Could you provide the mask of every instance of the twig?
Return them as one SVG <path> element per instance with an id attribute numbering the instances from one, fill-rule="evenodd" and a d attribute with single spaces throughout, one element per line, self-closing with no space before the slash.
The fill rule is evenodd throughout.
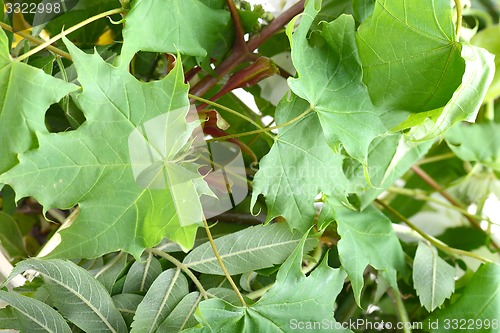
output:
<path id="1" fill-rule="evenodd" d="M 246 43 L 244 39 L 244 31 L 242 23 L 237 9 L 235 5 L 233 0 L 226 0 L 226 3 L 229 9 L 232 18 L 235 31 L 235 42 L 237 46 L 236 47 L 240 48 L 248 52 L 248 48 Z"/>
<path id="2" fill-rule="evenodd" d="M 30 41 L 39 45 L 43 44 L 46 42 L 38 38 L 32 36 L 22 31 L 15 30 L 14 28 L 9 25 L 5 23 L 0 21 L 0 27 L 6 30 L 16 34 Z M 72 60 L 70 54 L 55 47 L 49 44 L 46 48 L 56 54 L 69 60 Z"/>
<path id="3" fill-rule="evenodd" d="M 209 242 L 217 259 L 218 262 L 226 277 L 234 290 L 242 305 L 246 307 L 246 303 L 238 288 L 233 280 L 226 267 L 219 253 L 215 244 L 211 233 L 210 228 L 205 218 L 205 216 L 203 216 L 203 221 Z"/>
<path id="4" fill-rule="evenodd" d="M 403 323 L 403 332 L 406 333 L 410 333 L 413 331 L 412 330 L 408 324 L 406 324 L 410 322 L 406 308 L 402 300 L 401 295 L 399 291 L 392 288 L 389 288 L 387 291 L 388 295 L 392 298 L 396 305 L 396 307 L 400 321 Z"/>

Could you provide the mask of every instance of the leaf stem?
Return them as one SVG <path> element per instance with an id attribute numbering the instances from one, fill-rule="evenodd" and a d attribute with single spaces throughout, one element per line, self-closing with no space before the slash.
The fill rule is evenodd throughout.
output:
<path id="1" fill-rule="evenodd" d="M 453 152 L 449 152 L 449 153 L 442 154 L 424 158 L 417 162 L 417 165 L 421 165 L 431 163 L 440 161 L 452 158 L 456 156 Z"/>
<path id="2" fill-rule="evenodd" d="M 264 128 L 256 122 L 250 118 L 236 111 L 218 103 L 211 101 L 207 99 L 190 94 L 188 94 L 188 97 L 195 100 L 199 101 L 211 106 L 219 108 L 240 118 L 250 123 L 259 129 L 260 129 Z M 265 133 L 268 135 L 272 137 L 269 133 Z"/>
<path id="3" fill-rule="evenodd" d="M 414 165 L 412 169 L 415 173 L 418 176 L 434 189 L 438 192 L 455 207 L 464 208 L 461 204 L 444 190 L 434 179 L 418 166 Z M 479 230 L 487 234 L 481 227 L 479 222 L 474 219 L 468 215 L 463 215 L 469 222 L 472 225 Z M 491 240 L 491 244 L 496 250 L 500 250 L 500 248 L 492 238 Z M 487 236 L 491 239 L 490 235 Z"/>
<path id="4" fill-rule="evenodd" d="M 89 18 L 73 26 L 67 30 L 63 31 L 49 40 L 20 56 L 16 60 L 20 62 L 34 54 L 46 48 L 63 37 L 94 21 L 110 15 L 122 13 L 125 11 L 123 8 L 116 8 L 96 15 Z"/>
<path id="5" fill-rule="evenodd" d="M 492 263 L 493 262 L 489 259 L 471 252 L 466 251 L 450 247 L 441 241 L 427 234 L 411 222 L 405 217 L 393 208 L 381 200 L 379 199 L 375 199 L 375 202 L 386 209 L 407 225 L 412 229 L 422 236 L 424 239 L 428 241 L 437 248 L 449 254 L 465 256 L 473 258 L 480 261 L 488 263 Z"/>
<path id="6" fill-rule="evenodd" d="M 208 295 L 206 291 L 199 280 L 198 279 L 184 264 L 179 261 L 174 257 L 165 252 L 162 251 L 155 248 L 151 248 L 146 250 L 169 261 L 176 266 L 182 270 L 193 282 L 196 286 L 200 292 L 204 299 L 208 299 Z"/>
<path id="7" fill-rule="evenodd" d="M 206 141 L 208 142 L 219 141 L 228 139 L 233 138 L 246 136 L 260 133 L 267 132 L 287 126 L 301 119 L 311 112 L 314 108 L 310 107 L 308 109 L 301 114 L 294 118 L 282 124 L 271 127 L 261 129 L 247 132 L 234 134 L 215 138 Z"/>
<path id="8" fill-rule="evenodd" d="M 229 9 L 232 18 L 235 31 L 235 42 L 238 48 L 242 49 L 248 52 L 248 48 L 244 38 L 244 31 L 242 23 L 237 9 L 233 0 L 226 0 L 226 3 Z"/>
<path id="9" fill-rule="evenodd" d="M 218 262 L 225 275 L 235 292 L 240 301 L 245 308 L 247 306 L 245 301 L 239 290 L 228 271 L 219 253 L 215 244 L 208 224 L 204 215 L 203 216 L 203 221 L 207 235 L 208 238 L 211 246 L 213 250 Z"/>
<path id="10" fill-rule="evenodd" d="M 0 27 L 6 30 L 16 34 L 30 41 L 39 45 L 43 44 L 46 42 L 38 38 L 32 36 L 22 31 L 15 30 L 14 28 L 9 25 L 5 23 L 0 21 Z M 46 48 L 56 54 L 69 60 L 72 60 L 70 54 L 55 47 L 49 44 Z"/>
<path id="11" fill-rule="evenodd" d="M 400 321 L 403 323 L 403 332 L 406 333 L 410 333 L 413 331 L 407 323 L 411 323 L 410 322 L 406 308 L 402 300 L 401 294 L 400 294 L 399 290 L 396 290 L 392 288 L 389 288 L 387 292 L 388 292 L 389 296 L 393 299 L 396 304 L 396 308 L 399 316 Z"/>
<path id="12" fill-rule="evenodd" d="M 458 43 L 460 36 L 460 31 L 462 24 L 462 5 L 460 0 L 454 0 L 457 14 L 456 31 L 456 40 Z"/>

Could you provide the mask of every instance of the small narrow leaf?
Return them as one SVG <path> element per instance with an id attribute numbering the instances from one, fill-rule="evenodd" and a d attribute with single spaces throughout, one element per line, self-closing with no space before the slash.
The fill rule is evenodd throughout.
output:
<path id="1" fill-rule="evenodd" d="M 7 282 L 17 275 L 27 270 L 31 269 L 40 273 L 46 282 L 45 286 L 50 294 L 56 308 L 69 320 L 86 332 L 114 332 L 118 333 L 127 332 L 126 325 L 121 315 L 114 305 L 110 296 L 102 285 L 91 276 L 89 272 L 70 261 L 57 259 L 48 260 L 28 259 L 17 264 Z"/>
<path id="2" fill-rule="evenodd" d="M 17 258 L 24 258 L 27 254 L 22 235 L 17 222 L 14 218 L 0 210 L 0 244 L 10 257 Z"/>
<path id="3" fill-rule="evenodd" d="M 215 243 L 221 257 L 228 271 L 232 275 L 239 274 L 273 266 L 279 264 L 283 263 L 300 241 L 301 237 L 301 233 L 297 231 L 291 232 L 287 224 L 281 223 L 275 223 L 250 227 L 245 229 L 216 239 Z M 187 267 L 202 273 L 224 275 L 210 244 L 207 242 L 196 248 L 187 255 L 183 262 Z M 305 251 L 309 251 L 314 246 L 315 240 L 308 239 Z"/>
<path id="4" fill-rule="evenodd" d="M 2 327 L 5 328 L 18 328 L 24 332 L 42 332 L 65 333 L 70 333 L 71 329 L 70 328 L 62 316 L 52 308 L 44 303 L 35 299 L 20 295 L 14 292 L 8 292 L 0 290 L 0 300 L 8 303 L 12 310 L 12 312 L 17 320 L 17 327 Z"/>
<path id="5" fill-rule="evenodd" d="M 150 333 L 155 332 L 162 323 L 171 313 L 175 307 L 189 292 L 187 280 L 179 269 L 170 269 L 160 274 L 153 283 L 142 301 L 137 308 L 132 325 L 131 333 Z"/>
<path id="6" fill-rule="evenodd" d="M 145 293 L 158 276 L 162 273 L 162 268 L 160 262 L 153 255 L 149 255 L 145 261 L 146 262 L 135 261 L 132 265 L 127 274 L 124 284 L 123 289 L 123 293 Z"/>
<path id="7" fill-rule="evenodd" d="M 163 322 L 158 329 L 157 332 L 170 332 L 168 333 L 180 332 L 186 329 L 196 326 L 197 322 L 194 316 L 194 313 L 198 305 L 202 298 L 198 292 L 192 292 L 185 296 L 177 305 L 170 314 Z"/>
<path id="8" fill-rule="evenodd" d="M 111 297 L 115 305 L 122 315 L 129 328 L 133 321 L 133 317 L 135 316 L 136 310 L 138 306 L 143 300 L 144 296 L 135 294 L 128 294 L 124 293 L 122 294 L 118 294 Z"/>
<path id="9" fill-rule="evenodd" d="M 442 305 L 445 299 L 449 298 L 454 291 L 455 287 L 455 268 L 439 257 L 436 249 L 425 243 L 420 242 L 416 251 L 413 267 L 413 276 L 414 286 L 421 303 L 430 313 Z"/>
<path id="10" fill-rule="evenodd" d="M 101 267 L 97 269 L 90 271 L 93 276 L 111 293 L 112 290 L 117 278 L 118 278 L 127 265 L 127 255 L 123 252 L 116 254 L 111 254 L 102 258 L 106 263 Z"/>

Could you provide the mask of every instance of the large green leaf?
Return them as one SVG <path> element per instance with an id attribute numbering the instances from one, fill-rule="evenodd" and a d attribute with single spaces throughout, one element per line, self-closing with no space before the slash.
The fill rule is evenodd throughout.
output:
<path id="1" fill-rule="evenodd" d="M 70 92 L 75 91 L 78 87 L 47 75 L 41 70 L 20 62 L 12 61 L 10 57 L 8 40 L 4 30 L 0 28 L 0 175 L 18 163 L 17 155 L 35 147 L 35 132 L 48 133 L 44 121 L 44 115 L 50 105 L 57 102 Z"/>
<path id="2" fill-rule="evenodd" d="M 496 71 L 491 85 L 485 97 L 485 102 L 491 101 L 500 96 L 500 41 L 498 37 L 500 34 L 500 24 L 496 24 L 485 28 L 477 33 L 471 40 L 471 44 L 484 48 L 490 52 L 495 55 L 495 65 Z"/>
<path id="3" fill-rule="evenodd" d="M 338 226 L 338 232 L 341 238 L 338 244 L 338 250 L 340 259 L 342 266 L 347 272 L 352 284 L 354 295 L 358 304 L 361 305 L 361 293 L 364 283 L 364 272 L 367 266 L 369 265 L 378 270 L 381 275 L 390 283 L 391 287 L 397 289 L 397 272 L 403 271 L 405 266 L 404 259 L 404 254 L 398 239 L 393 230 L 391 221 L 383 214 L 372 206 L 369 206 L 361 212 L 352 211 L 342 206 L 337 206 L 335 209 L 336 219 Z"/>
<path id="4" fill-rule="evenodd" d="M 277 275 L 276 282 L 270 290 L 264 294 L 259 301 L 249 307 L 239 307 L 218 299 L 212 299 L 201 302 L 196 317 L 206 327 L 188 332 L 243 332 L 247 333 L 260 332 L 294 332 L 304 328 L 305 323 L 316 324 L 314 332 L 347 332 L 335 320 L 333 316 L 335 299 L 342 289 L 346 273 L 340 269 L 334 269 L 328 266 L 327 255 L 315 270 L 307 278 L 301 271 L 304 244 L 306 240 L 305 234 L 299 245 L 281 267 Z"/>
<path id="5" fill-rule="evenodd" d="M 230 20 L 229 12 L 219 9 L 213 9 L 198 0 L 137 0 L 132 2 L 132 6 L 126 17 L 126 24 L 123 31 L 124 41 L 122 52 L 124 63 L 127 64 L 138 50 L 175 53 L 179 52 L 183 54 L 197 56 L 205 56 L 209 50 L 225 39 L 220 35 Z"/>
<path id="6" fill-rule="evenodd" d="M 456 40 L 450 1 L 420 0 L 394 1 L 390 0 L 377 0 L 371 17 L 360 26 L 357 36 L 360 57 L 363 64 L 363 81 L 367 84 L 370 95 L 375 105 L 392 110 L 408 110 L 414 112 L 428 111 L 443 106 L 451 97 L 455 89 L 459 86 L 464 69 L 464 62 L 460 55 L 460 45 Z"/>
<path id="7" fill-rule="evenodd" d="M 449 298 L 454 291 L 455 287 L 455 268 L 440 258 L 435 248 L 425 243 L 420 242 L 416 251 L 413 267 L 413 279 L 415 289 L 422 305 L 430 312 L 441 306 L 445 299 Z"/>
<path id="8" fill-rule="evenodd" d="M 452 128 L 446 133 L 445 138 L 450 148 L 458 157 L 464 161 L 474 162 L 478 162 L 495 170 L 500 171 L 500 124 L 491 122 L 484 123 L 456 126 Z"/>
<path id="9" fill-rule="evenodd" d="M 151 333 L 155 332 L 162 323 L 171 313 L 176 306 L 189 292 L 187 280 L 179 269 L 170 269 L 161 273 L 153 283 L 142 301 L 137 308 L 132 325 L 131 333 L 144 332 Z"/>
<path id="10" fill-rule="evenodd" d="M 261 225 L 247 228 L 216 239 L 215 243 L 219 253 L 229 273 L 234 275 L 270 267 L 283 263 L 296 247 L 300 241 L 302 233 L 297 231 L 292 232 L 287 224 L 283 223 Z M 202 273 L 211 274 L 224 275 L 210 244 L 207 242 L 197 247 L 186 256 L 183 262 L 187 267 Z M 305 250 L 310 251 L 316 242 L 315 239 L 307 239 Z"/>
<path id="11" fill-rule="evenodd" d="M 0 291 L 0 300 L 5 302 L 10 305 L 12 313 L 13 313 L 17 320 L 16 327 L 2 327 L 0 324 L 0 328 L 17 328 L 25 332 L 41 332 L 64 333 L 70 333 L 71 329 L 70 328 L 62 316 L 49 306 L 35 299 L 23 296 L 13 292 Z"/>
<path id="12" fill-rule="evenodd" d="M 289 25 L 288 32 L 292 47 L 292 59 L 299 78 L 287 80 L 293 92 L 302 98 L 307 100 L 317 113 L 327 141 L 331 148 L 337 153 L 343 145 L 349 155 L 366 165 L 368 147 L 374 138 L 386 132 L 384 124 L 380 119 L 380 112 L 375 109 L 371 101 L 367 90 L 362 81 L 363 72 L 357 50 L 355 36 L 355 25 L 354 20 L 351 16 L 343 15 L 331 23 L 323 23 L 321 32 L 312 35 L 310 41 L 307 37 L 309 30 L 319 9 L 316 1 L 309 1 L 297 30 L 290 36 L 293 24 Z"/>
<path id="13" fill-rule="evenodd" d="M 500 307 L 500 268 L 499 264 L 489 263 L 480 267 L 469 282 L 459 299 L 448 307 L 433 313 L 427 324 L 437 323 L 439 324 L 434 326 L 430 325 L 430 332 L 464 332 L 461 323 L 466 322 L 467 328 L 471 331 L 489 332 L 493 333 L 498 331 L 500 327 L 499 321 Z"/>
<path id="14" fill-rule="evenodd" d="M 45 286 L 50 294 L 55 306 L 59 311 L 62 314 L 85 332 L 117 332 L 115 333 L 127 332 L 126 325 L 121 315 L 114 305 L 110 296 L 101 284 L 96 280 L 84 269 L 78 266 L 72 262 L 58 259 L 46 260 L 32 259 L 28 259 L 16 265 L 9 279 L 27 270 L 34 270 L 40 273 L 46 282 Z"/>
<path id="15" fill-rule="evenodd" d="M 21 156 L 21 163 L 0 178 L 0 183 L 8 183 L 15 189 L 17 197 L 33 196 L 47 209 L 53 207 L 68 208 L 78 204 L 81 211 L 72 225 L 61 232 L 62 242 L 50 255 L 61 257 L 94 257 L 110 252 L 122 249 L 138 258 L 144 248 L 156 245 L 165 237 L 177 242 L 184 248 L 192 248 L 197 227 L 203 220 L 199 193 L 212 193 L 193 163 L 183 162 L 182 156 L 189 150 L 193 130 L 199 126 L 198 120 L 187 123 L 186 117 L 189 107 L 187 92 L 188 87 L 184 83 L 180 63 L 162 80 L 149 83 L 138 82 L 125 68 L 118 68 L 106 63 L 96 54 L 85 54 L 67 41 L 83 90 L 76 98 L 87 119 L 76 131 L 52 134 L 36 133 L 40 147 Z"/>
<path id="16" fill-rule="evenodd" d="M 322 133 L 320 123 L 316 114 L 310 113 L 301 119 L 279 130 L 278 136 L 269 153 L 261 160 L 259 169 L 254 178 L 252 198 L 252 207 L 256 202 L 258 195 L 264 194 L 268 208 L 267 221 L 279 216 L 284 217 L 292 228 L 305 233 L 312 224 L 316 211 L 314 207 L 314 199 L 320 192 L 341 201 L 345 196 L 349 184 L 342 170 L 344 156 L 334 153 L 329 147 Z M 277 108 L 276 117 L 277 124 L 281 124 L 298 116 L 309 108 L 308 102 L 293 95 L 290 99 L 286 96 L 281 100 Z"/>

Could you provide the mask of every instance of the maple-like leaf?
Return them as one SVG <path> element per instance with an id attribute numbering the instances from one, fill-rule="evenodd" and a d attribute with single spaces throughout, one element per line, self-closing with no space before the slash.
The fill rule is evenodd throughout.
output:
<path id="1" fill-rule="evenodd" d="M 201 193 L 211 194 L 208 186 L 197 171 L 196 165 L 183 160 L 191 148 L 193 130 L 199 125 L 199 121 L 187 122 L 186 117 L 189 110 L 188 87 L 183 81 L 182 67 L 179 63 L 163 80 L 147 83 L 138 82 L 125 68 L 109 65 L 97 54 L 86 54 L 66 40 L 66 44 L 72 56 L 83 91 L 77 95 L 77 102 L 86 116 L 86 122 L 75 131 L 52 134 L 37 133 L 40 148 L 21 155 L 19 164 L 1 177 L 0 182 L 8 183 L 15 189 L 17 197 L 33 196 L 47 209 L 54 207 L 69 208 L 78 204 L 81 212 L 71 226 L 61 232 L 62 242 L 50 255 L 60 257 L 94 257 L 121 249 L 139 257 L 144 248 L 154 246 L 165 237 L 177 242 L 185 249 L 193 246 L 195 232 L 202 219 L 201 205 L 198 198 Z"/>
<path id="2" fill-rule="evenodd" d="M 4 31 L 0 28 L 0 175 L 18 163 L 17 155 L 35 146 L 35 131 L 47 133 L 47 129 L 44 123 L 45 112 L 51 104 L 55 103 L 70 92 L 74 91 L 79 88 L 74 85 L 52 77 L 41 70 L 20 62 L 12 61 L 9 52 L 9 45 L 7 37 Z"/>
<path id="3" fill-rule="evenodd" d="M 309 40 L 308 33 L 319 10 L 316 6 L 317 1 L 309 1 L 307 5 L 299 26 L 295 32 L 291 34 L 292 23 L 287 29 L 292 47 L 292 59 L 298 74 L 298 78 L 288 80 L 288 84 L 294 93 L 308 101 L 317 113 L 325 136 L 330 147 L 337 153 L 343 145 L 348 154 L 363 164 L 367 164 L 368 147 L 374 138 L 383 134 L 387 131 L 380 117 L 382 112 L 374 108 L 366 87 L 362 81 L 363 72 L 357 49 L 355 35 L 355 24 L 352 16 L 343 15 L 331 23 L 321 23 L 322 31 L 315 31 Z"/>

